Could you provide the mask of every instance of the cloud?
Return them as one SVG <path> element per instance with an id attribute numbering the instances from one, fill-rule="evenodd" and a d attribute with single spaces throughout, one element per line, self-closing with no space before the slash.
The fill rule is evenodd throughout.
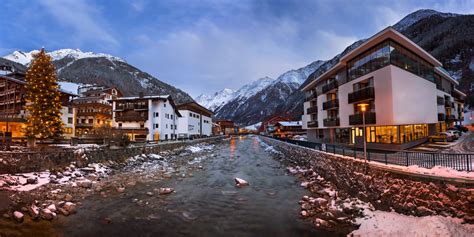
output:
<path id="1" fill-rule="evenodd" d="M 45 7 L 52 16 L 54 16 L 59 23 L 73 29 L 75 33 L 72 39 L 76 40 L 80 43 L 85 43 L 80 41 L 85 41 L 97 43 L 100 42 L 105 46 L 110 47 L 110 46 L 114 47 L 119 46 L 119 43 L 107 29 L 107 27 L 104 23 L 100 13 L 94 5 L 88 2 L 80 0 L 40 0 L 41 5 Z"/>
<path id="2" fill-rule="evenodd" d="M 130 2 L 131 7 L 136 11 L 138 12 L 142 12 L 143 11 L 145 6 L 145 2 L 141 0 L 134 0 Z"/>
<path id="3" fill-rule="evenodd" d="M 349 37 L 339 36 L 332 32 L 318 31 L 309 38 L 305 47 L 301 47 L 300 34 L 308 35 L 305 31 L 301 31 L 296 22 L 286 19 L 281 19 L 272 23 L 272 27 L 257 26 L 258 30 L 247 24 L 247 29 L 232 29 L 220 26 L 213 22 L 206 20 L 201 20 L 188 28 L 171 32 L 163 37 L 154 37 L 153 33 L 139 35 L 134 39 L 141 46 L 128 56 L 128 61 L 138 65 L 143 65 L 143 69 L 155 75 L 161 80 L 165 81 L 185 90 L 195 97 L 203 92 L 209 93 L 225 87 L 237 89 L 244 84 L 266 76 L 275 78 L 288 70 L 302 67 L 317 59 L 330 58 L 355 41 L 355 37 Z"/>

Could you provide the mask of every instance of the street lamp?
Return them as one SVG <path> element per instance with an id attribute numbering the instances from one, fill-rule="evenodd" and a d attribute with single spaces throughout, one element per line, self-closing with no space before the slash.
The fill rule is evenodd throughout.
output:
<path id="1" fill-rule="evenodd" d="M 363 138 L 364 144 L 363 142 L 364 153 L 364 158 L 366 163 L 367 161 L 367 151 L 366 132 L 366 128 L 365 113 L 369 104 L 363 103 L 359 103 L 361 104 L 356 105 L 360 107 L 360 111 L 362 111 L 363 119 Z"/>

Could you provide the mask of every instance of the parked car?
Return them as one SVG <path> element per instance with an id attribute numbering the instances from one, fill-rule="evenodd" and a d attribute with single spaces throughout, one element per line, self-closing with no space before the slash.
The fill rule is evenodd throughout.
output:
<path id="1" fill-rule="evenodd" d="M 457 140 L 460 136 L 460 132 L 456 130 L 447 130 L 446 133 L 448 133 L 452 135 L 454 140 Z"/>
<path id="2" fill-rule="evenodd" d="M 455 128 L 448 128 L 447 131 L 448 132 L 452 133 L 455 137 L 455 139 L 459 138 L 462 134 L 463 133 Z"/>
<path id="3" fill-rule="evenodd" d="M 454 127 L 458 130 L 462 132 L 468 132 L 468 128 L 462 125 L 455 125 Z"/>
<path id="4" fill-rule="evenodd" d="M 449 142 L 447 141 L 452 142 L 454 140 L 454 136 L 451 133 L 445 132 L 438 133 L 440 134 L 430 136 L 428 139 L 431 142 L 438 141 Z"/>

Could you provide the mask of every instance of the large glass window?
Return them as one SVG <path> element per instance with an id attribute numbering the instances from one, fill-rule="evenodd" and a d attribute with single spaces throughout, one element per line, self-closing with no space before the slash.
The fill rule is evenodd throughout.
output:
<path id="1" fill-rule="evenodd" d="M 388 41 L 381 44 L 366 52 L 352 60 L 348 64 L 348 75 L 349 81 L 374 71 L 383 67 L 389 64 L 389 56 L 390 54 L 389 49 L 389 45 Z"/>
<path id="2" fill-rule="evenodd" d="M 433 66 L 417 55 L 413 53 L 394 41 L 385 41 L 355 58 L 348 63 L 348 80 L 353 80 L 374 71 L 386 66 L 392 64 L 430 81 L 435 82 Z"/>

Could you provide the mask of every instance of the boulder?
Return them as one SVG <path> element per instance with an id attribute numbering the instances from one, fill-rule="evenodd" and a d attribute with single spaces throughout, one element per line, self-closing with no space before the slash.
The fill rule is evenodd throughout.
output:
<path id="1" fill-rule="evenodd" d="M 75 213 L 76 211 L 76 204 L 75 204 L 71 202 L 66 202 L 62 208 L 70 214 Z"/>
<path id="2" fill-rule="evenodd" d="M 37 177 L 32 177 L 34 178 L 27 178 L 26 183 L 27 184 L 34 184 L 38 183 L 38 181 Z"/>
<path id="3" fill-rule="evenodd" d="M 327 206 L 328 202 L 326 199 L 322 198 L 315 198 L 314 201 L 314 203 L 318 204 L 318 205 L 323 207 Z"/>
<path id="4" fill-rule="evenodd" d="M 301 187 L 308 188 L 309 182 L 305 182 L 307 181 L 303 182 L 300 184 Z"/>
<path id="5" fill-rule="evenodd" d="M 55 216 L 53 212 L 46 208 L 47 209 L 41 209 L 40 214 L 41 218 L 45 220 L 52 220 L 54 217 Z"/>
<path id="6" fill-rule="evenodd" d="M 39 209 L 35 204 L 31 204 L 28 208 L 28 212 L 32 219 L 36 219 L 39 218 L 40 214 L 40 210 Z"/>
<path id="7" fill-rule="evenodd" d="M 19 212 L 20 211 L 15 211 L 13 214 L 13 219 L 17 221 L 18 222 L 23 222 L 24 218 L 24 217 L 23 213 Z"/>
<path id="8" fill-rule="evenodd" d="M 73 200 L 73 196 L 69 194 L 66 194 L 64 197 L 64 201 L 69 202 Z"/>
<path id="9" fill-rule="evenodd" d="M 174 192 L 174 189 L 172 188 L 160 188 L 159 194 L 162 195 L 170 194 L 170 193 Z"/>
<path id="10" fill-rule="evenodd" d="M 304 217 L 308 217 L 309 215 L 310 214 L 306 211 L 304 210 L 300 212 L 301 216 Z"/>
<path id="11" fill-rule="evenodd" d="M 85 188 L 91 188 L 92 186 L 92 182 L 90 180 L 86 179 L 78 182 L 77 181 L 77 185 L 80 187 Z"/>
<path id="12" fill-rule="evenodd" d="M 121 193 L 125 192 L 125 188 L 123 187 L 119 187 L 118 189 L 117 187 L 117 192 Z"/>
<path id="13" fill-rule="evenodd" d="M 146 194 L 149 196 L 153 196 L 154 195 L 153 192 L 147 192 Z"/>
<path id="14" fill-rule="evenodd" d="M 58 213 L 64 215 L 64 216 L 68 216 L 70 213 L 63 208 L 58 208 Z"/>
<path id="15" fill-rule="evenodd" d="M 237 187 L 239 187 L 248 186 L 249 184 L 247 181 L 239 178 L 235 178 L 235 182 Z"/>
<path id="16" fill-rule="evenodd" d="M 57 210 L 57 209 L 55 205 L 56 204 L 52 204 L 48 206 L 47 209 L 48 209 L 52 212 L 56 212 Z"/>

